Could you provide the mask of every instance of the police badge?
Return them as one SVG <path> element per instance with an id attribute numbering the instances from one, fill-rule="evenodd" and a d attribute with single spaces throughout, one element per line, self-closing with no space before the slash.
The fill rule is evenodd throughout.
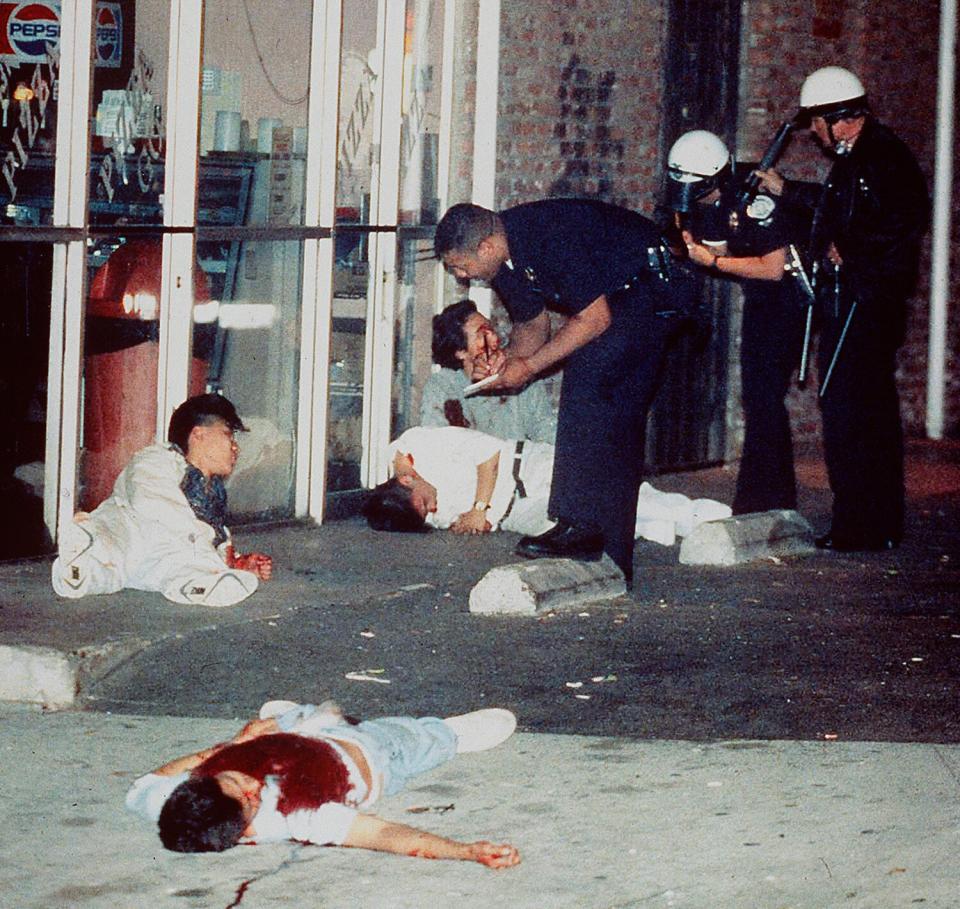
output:
<path id="1" fill-rule="evenodd" d="M 762 223 L 769 221 L 775 209 L 776 204 L 772 198 L 766 195 L 758 195 L 747 208 L 747 214 L 750 218 L 761 222 Z"/>

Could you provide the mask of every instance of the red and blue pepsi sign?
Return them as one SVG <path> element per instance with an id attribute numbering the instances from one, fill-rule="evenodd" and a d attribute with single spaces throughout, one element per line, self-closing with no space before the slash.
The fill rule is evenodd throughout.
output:
<path id="1" fill-rule="evenodd" d="M 122 15 L 119 5 L 115 3 L 105 2 L 97 4 L 95 42 L 95 66 L 116 67 L 121 66 L 123 36 L 122 21 Z"/>
<path id="2" fill-rule="evenodd" d="M 60 41 L 60 15 L 61 3 L 54 0 L 29 0 L 25 2 L 12 2 L 0 0 L 0 60 L 10 65 L 47 62 L 49 50 L 58 49 Z M 96 5 L 95 65 L 99 67 L 117 68 L 121 67 L 123 40 L 123 19 L 120 3 L 101 0 Z"/>

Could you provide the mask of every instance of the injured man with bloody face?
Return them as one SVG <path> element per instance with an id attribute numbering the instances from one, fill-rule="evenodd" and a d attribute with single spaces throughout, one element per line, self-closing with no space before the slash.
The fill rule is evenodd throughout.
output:
<path id="1" fill-rule="evenodd" d="M 406 431 L 389 446 L 391 478 L 367 493 L 362 512 L 374 530 L 408 532 L 422 532 L 430 528 L 447 529 L 459 534 L 481 534 L 499 529 L 527 535 L 539 535 L 554 526 L 548 511 L 555 447 L 548 443 L 499 439 L 473 430 L 456 427 L 416 427 Z M 730 517 L 731 507 L 710 499 L 691 499 L 683 494 L 662 492 L 643 482 L 639 492 L 635 536 L 670 546 L 702 522 Z"/>
<path id="2" fill-rule="evenodd" d="M 516 716 L 504 708 L 487 708 L 448 718 L 393 716 L 361 722 L 346 717 L 333 701 L 318 705 L 269 700 L 233 739 L 173 760 L 135 780 L 126 797 L 126 808 L 157 825 L 163 846 L 176 852 L 219 852 L 239 844 L 268 844 L 288 841 L 369 849 L 416 857 L 477 862 L 495 870 L 519 864 L 519 851 L 511 845 L 485 841 L 461 842 L 380 818 L 365 811 L 382 795 L 398 794 L 410 781 L 462 753 L 487 750 L 505 742 L 516 729 Z"/>

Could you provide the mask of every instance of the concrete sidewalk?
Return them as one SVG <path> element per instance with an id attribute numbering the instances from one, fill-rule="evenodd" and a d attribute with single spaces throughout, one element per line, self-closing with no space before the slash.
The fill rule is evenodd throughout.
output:
<path id="1" fill-rule="evenodd" d="M 424 776 L 421 784 L 380 804 L 382 816 L 458 839 L 512 842 L 524 858 L 520 867 L 495 873 L 472 863 L 441 862 L 291 844 L 235 849 L 216 855 L 181 855 L 163 851 L 155 831 L 122 808 L 125 791 L 135 777 L 170 758 L 232 735 L 241 722 L 67 712 L 42 715 L 34 707 L 0 706 L 0 780 L 7 815 L 1 836 L 0 904 L 11 909 L 131 909 L 135 907 L 243 907 L 290 906 L 489 909 L 503 904 L 515 909 L 633 909 L 674 906 L 689 909 L 880 909 L 921 904 L 928 909 L 954 909 L 958 901 L 957 855 L 960 848 L 960 746 L 826 742 L 732 741 L 697 743 L 518 733 L 500 749 L 465 756 Z"/>

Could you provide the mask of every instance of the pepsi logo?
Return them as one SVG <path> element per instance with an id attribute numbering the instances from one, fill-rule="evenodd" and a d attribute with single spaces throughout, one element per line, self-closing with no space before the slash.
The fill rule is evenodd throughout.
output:
<path id="1" fill-rule="evenodd" d="M 6 38 L 14 53 L 22 59 L 39 61 L 45 60 L 49 49 L 59 44 L 60 34 L 59 5 L 28 2 L 20 5 L 11 13 L 7 21 Z"/>
<path id="2" fill-rule="evenodd" d="M 96 50 L 97 64 L 102 65 L 106 64 L 119 65 L 122 53 L 122 24 L 119 6 L 104 3 L 99 5 L 96 17 Z"/>

